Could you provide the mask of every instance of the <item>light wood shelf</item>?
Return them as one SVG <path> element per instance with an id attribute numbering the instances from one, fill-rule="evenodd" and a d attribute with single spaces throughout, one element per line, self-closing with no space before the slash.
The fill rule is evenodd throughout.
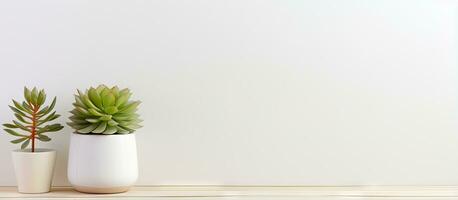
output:
<path id="1" fill-rule="evenodd" d="M 17 192 L 15 187 L 0 187 L 0 199 L 99 199 L 159 199 L 163 200 L 172 199 L 184 199 L 188 200 L 201 199 L 208 199 L 217 200 L 222 199 L 226 200 L 239 199 L 264 199 L 268 200 L 275 199 L 313 199 L 317 200 L 326 199 L 360 199 L 364 196 L 364 199 L 445 199 L 458 199 L 458 186 L 152 186 L 142 187 L 133 187 L 129 192 L 117 194 L 90 194 L 80 193 L 75 191 L 69 187 L 54 187 L 50 193 L 38 194 L 22 194 Z"/>

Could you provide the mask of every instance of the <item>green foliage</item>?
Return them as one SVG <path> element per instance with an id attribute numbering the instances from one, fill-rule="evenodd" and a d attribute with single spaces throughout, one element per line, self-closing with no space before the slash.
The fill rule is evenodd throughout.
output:
<path id="1" fill-rule="evenodd" d="M 45 125 L 45 124 L 54 120 L 61 116 L 55 113 L 57 112 L 52 112 L 56 103 L 56 96 L 52 101 L 52 103 L 48 106 L 43 107 L 46 100 L 46 94 L 44 90 L 39 90 L 35 87 L 31 90 L 25 87 L 24 88 L 24 96 L 25 100 L 20 103 L 12 99 L 13 105 L 9 106 L 17 120 L 12 120 L 12 123 L 3 124 L 6 132 L 19 138 L 11 141 L 14 144 L 22 143 L 21 148 L 22 149 L 26 148 L 32 140 L 32 152 L 34 152 L 35 146 L 35 139 L 42 141 L 50 141 L 51 139 L 44 133 L 52 132 L 56 132 L 62 129 L 64 127 L 57 123 L 49 125 Z"/>
<path id="2" fill-rule="evenodd" d="M 127 88 L 121 90 L 116 86 L 110 88 L 104 85 L 100 85 L 96 88 L 91 87 L 83 93 L 77 89 L 78 93 L 75 97 L 74 108 L 71 112 L 73 114 L 70 118 L 71 122 L 67 124 L 75 129 L 76 133 L 85 134 L 127 134 L 132 133 L 137 129 L 142 127 L 138 124 L 142 121 L 136 112 L 140 101 L 129 101 L 129 99 L 132 94 Z"/>

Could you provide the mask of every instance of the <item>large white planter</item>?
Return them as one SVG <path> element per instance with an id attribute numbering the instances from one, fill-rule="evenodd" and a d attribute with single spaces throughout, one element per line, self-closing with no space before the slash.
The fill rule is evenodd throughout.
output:
<path id="1" fill-rule="evenodd" d="M 56 151 L 48 149 L 35 149 L 35 153 L 28 149 L 22 150 L 16 150 L 12 152 L 12 158 L 16 176 L 18 187 L 18 191 L 21 193 L 44 193 L 49 192 L 51 187 L 56 157 Z"/>
<path id="2" fill-rule="evenodd" d="M 72 133 L 71 137 L 69 153 L 68 170 L 68 179 L 75 189 L 82 192 L 91 193 L 113 193 L 126 192 L 136 181 L 138 176 L 136 143 L 135 134 L 94 135 L 88 134 L 82 134 Z"/>

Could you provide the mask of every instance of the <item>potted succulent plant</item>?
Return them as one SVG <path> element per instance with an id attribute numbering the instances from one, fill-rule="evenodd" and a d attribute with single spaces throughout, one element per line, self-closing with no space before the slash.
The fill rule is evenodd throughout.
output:
<path id="1" fill-rule="evenodd" d="M 136 143 L 134 131 L 141 127 L 139 116 L 136 112 L 140 101 L 129 101 L 131 94 L 128 88 L 120 90 L 115 86 L 110 88 L 104 85 L 99 85 L 98 87 L 89 89 L 84 92 L 79 91 L 75 96 L 74 108 L 68 125 L 76 130 L 71 136 L 69 153 L 68 174 L 68 178 L 70 182 L 77 191 L 89 193 L 117 193 L 127 191 L 135 182 L 138 176 Z"/>
<path id="2" fill-rule="evenodd" d="M 6 132 L 18 138 L 11 141 L 12 143 L 17 144 L 21 143 L 21 149 L 12 151 L 12 156 L 18 187 L 18 191 L 22 193 L 42 193 L 49 192 L 51 186 L 56 156 L 56 151 L 50 149 L 36 148 L 36 140 L 45 142 L 52 140 L 44 133 L 60 131 L 64 127 L 58 123 L 52 124 L 46 124 L 56 119 L 60 116 L 56 112 L 52 112 L 56 103 L 56 96 L 49 106 L 44 106 L 46 99 L 46 95 L 44 90 L 39 91 L 35 87 L 31 90 L 25 87 L 24 92 L 25 101 L 20 102 L 13 100 L 13 106 L 9 106 L 13 112 L 17 120 L 12 120 L 12 123 L 3 124 Z M 31 148 L 27 148 L 31 143 Z"/>

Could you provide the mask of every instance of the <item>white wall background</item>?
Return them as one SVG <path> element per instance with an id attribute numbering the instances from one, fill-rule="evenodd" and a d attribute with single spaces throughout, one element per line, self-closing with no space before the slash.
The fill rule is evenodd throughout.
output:
<path id="1" fill-rule="evenodd" d="M 0 121 L 4 123 L 14 118 L 7 106 L 12 98 L 21 98 L 23 85 L 46 88 L 50 96 L 58 96 L 57 111 L 64 115 L 59 122 L 66 123 L 76 87 L 82 89 L 102 83 L 131 88 L 135 93 L 134 98 L 142 100 L 141 112 L 145 127 L 137 132 L 140 172 L 139 185 L 161 184 L 320 185 L 374 184 L 458 184 L 458 101 L 457 38 L 458 14 L 457 1 L 433 0 L 341 1 L 337 0 L 313 1 L 221 1 L 141 1 L 19 0 L 0 2 Z M 59 150 L 55 185 L 66 185 L 66 158 L 70 129 L 66 128 L 48 143 L 38 145 Z M 12 136 L 0 134 L 0 185 L 15 185 L 10 151 L 18 147 L 9 143 Z"/>

